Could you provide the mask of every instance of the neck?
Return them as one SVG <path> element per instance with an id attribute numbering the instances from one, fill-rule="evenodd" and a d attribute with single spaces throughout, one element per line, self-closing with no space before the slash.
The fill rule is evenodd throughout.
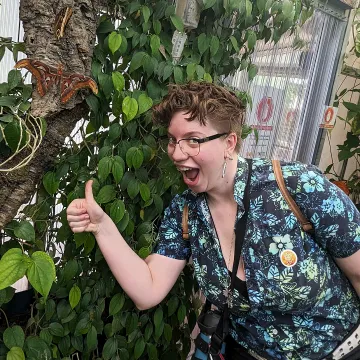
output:
<path id="1" fill-rule="evenodd" d="M 235 177 L 237 169 L 237 159 L 236 157 L 232 160 L 228 160 L 227 165 L 226 172 L 224 178 L 219 179 L 220 186 L 217 187 L 207 192 L 208 201 L 211 203 L 219 203 L 234 202 L 234 185 Z"/>

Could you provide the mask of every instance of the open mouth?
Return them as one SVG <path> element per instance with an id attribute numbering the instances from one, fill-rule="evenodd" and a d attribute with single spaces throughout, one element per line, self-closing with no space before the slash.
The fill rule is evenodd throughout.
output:
<path id="1" fill-rule="evenodd" d="M 197 181 L 199 173 L 199 169 L 194 168 L 182 167 L 178 167 L 178 170 L 182 173 L 184 178 L 184 182 L 188 185 L 194 185 Z"/>

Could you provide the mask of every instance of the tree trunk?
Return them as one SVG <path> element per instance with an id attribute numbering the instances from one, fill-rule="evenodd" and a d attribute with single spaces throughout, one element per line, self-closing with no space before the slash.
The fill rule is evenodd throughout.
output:
<path id="1" fill-rule="evenodd" d="M 96 36 L 98 6 L 99 2 L 94 0 L 20 0 L 20 19 L 22 20 L 25 34 L 24 39 L 26 46 L 26 53 L 29 58 L 39 60 L 45 63 L 56 67 L 61 63 L 64 67 L 64 72 L 90 75 L 92 57 Z M 81 91 L 66 104 L 60 104 L 60 87 L 54 84 L 48 90 L 45 96 L 41 97 L 34 88 L 32 99 L 31 112 L 32 116 L 41 116 L 45 118 L 48 126 L 47 132 L 39 149 L 30 163 L 26 167 L 7 173 L 0 173 L 0 229 L 4 228 L 5 224 L 15 217 L 20 206 L 29 201 L 44 173 L 51 167 L 60 151 L 66 137 L 70 135 L 77 121 L 88 116 L 88 109 L 84 99 L 84 95 Z M 56 15 L 65 7 L 72 7 L 72 15 L 65 28 L 63 38 L 57 39 L 54 33 L 54 26 Z M 16 160 L 7 165 L 14 166 L 20 160 L 16 156 Z"/>

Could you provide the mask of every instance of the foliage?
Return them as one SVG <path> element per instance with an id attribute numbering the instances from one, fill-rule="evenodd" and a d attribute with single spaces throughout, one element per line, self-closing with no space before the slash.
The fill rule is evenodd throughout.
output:
<path id="1" fill-rule="evenodd" d="M 33 201 L 23 209 L 20 220 L 14 220 L 4 230 L 12 240 L 1 246 L 2 262 L 7 264 L 7 256 L 16 255 L 17 264 L 25 264 L 6 282 L 0 282 L 5 287 L 21 274 L 26 273 L 35 290 L 35 303 L 24 327 L 14 326 L 11 318 L 0 345 L 0 360 L 6 357 L 34 359 L 62 358 L 68 359 L 76 353 L 81 353 L 81 359 L 185 359 L 190 347 L 190 334 L 195 324 L 198 301 L 192 297 L 197 285 L 193 283 L 191 268 L 187 267 L 164 301 L 150 311 L 139 311 L 115 281 L 92 235 L 88 233 L 72 234 L 66 220 L 66 208 L 73 199 L 84 197 L 84 183 L 93 178 L 93 189 L 96 200 L 112 218 L 127 242 L 142 259 L 151 253 L 162 213 L 172 197 L 184 188 L 179 174 L 170 163 L 159 138 L 167 130 L 152 125 L 149 109 L 165 95 L 170 82 L 180 83 L 191 80 L 214 81 L 219 82 L 239 68 L 248 70 L 250 81 L 256 74 L 256 68 L 251 62 L 250 56 L 257 40 L 276 41 L 299 21 L 303 5 L 301 1 L 249 0 L 228 1 L 210 0 L 204 1 L 198 28 L 187 32 L 188 38 L 180 61 L 172 62 L 172 35 L 176 29 L 183 30 L 182 20 L 175 12 L 175 7 L 166 1 L 153 2 L 138 0 L 124 4 L 120 2 L 122 19 L 118 28 L 111 17 L 102 16 L 97 32 L 98 39 L 92 65 L 92 75 L 99 85 L 99 95 L 88 95 L 89 116 L 80 127 L 81 140 L 70 142 L 58 156 L 55 166 L 46 173 Z M 47 292 L 53 278 L 46 253 L 55 260 L 56 280 Z M 9 291 L 7 286 L 0 294 L 0 299 L 9 300 Z M 3 96 L 11 96 L 9 90 L 1 92 Z M 4 104 L 6 111 L 11 110 L 10 104 Z"/>
<path id="2" fill-rule="evenodd" d="M 334 163 L 333 161 L 324 172 L 335 177 L 335 180 L 346 181 L 349 190 L 352 198 L 355 203 L 358 204 L 360 199 L 360 141 L 359 137 L 360 133 L 360 105 L 358 101 L 352 101 L 353 95 L 360 93 L 360 89 L 357 83 L 351 88 L 344 88 L 336 94 L 333 106 L 337 107 L 342 104 L 347 110 L 346 118 L 339 116 L 336 117 L 348 126 L 347 128 L 346 139 L 343 144 L 337 145 L 338 153 L 338 161 L 345 161 L 341 172 L 337 173 L 334 167 Z M 353 30 L 352 34 L 354 43 L 353 47 L 349 51 L 347 55 L 352 56 L 356 59 L 360 59 L 360 20 L 359 22 L 360 9 L 356 9 L 353 24 Z M 345 180 L 344 177 L 348 159 L 353 159 L 355 162 L 355 169 Z M 344 101 L 346 95 L 350 95 L 350 101 Z M 356 77 L 360 76 L 356 73 Z"/>

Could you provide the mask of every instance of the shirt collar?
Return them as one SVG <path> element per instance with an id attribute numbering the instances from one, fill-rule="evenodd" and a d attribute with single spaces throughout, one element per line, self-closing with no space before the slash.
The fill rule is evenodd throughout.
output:
<path id="1" fill-rule="evenodd" d="M 243 202 L 245 189 L 248 175 L 248 165 L 246 160 L 238 154 L 237 159 L 237 170 L 235 175 L 234 184 L 234 198 L 239 207 L 238 216 L 242 214 L 244 210 Z M 197 204 L 197 208 L 199 216 L 205 216 L 205 211 L 203 211 L 207 208 L 206 201 L 206 193 L 196 193 L 189 189 L 189 194 L 194 197 Z"/>

